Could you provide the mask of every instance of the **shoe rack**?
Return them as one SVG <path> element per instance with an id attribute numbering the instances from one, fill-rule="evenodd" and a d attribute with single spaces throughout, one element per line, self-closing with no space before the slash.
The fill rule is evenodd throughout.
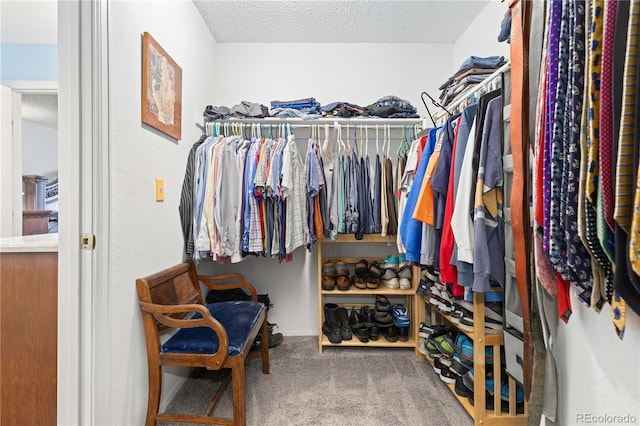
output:
<path id="1" fill-rule="evenodd" d="M 473 292 L 474 315 L 472 332 L 459 329 L 449 316 L 430 304 L 428 298 L 417 296 L 423 305 L 418 311 L 417 319 L 418 323 L 425 321 L 426 312 L 430 314 L 431 324 L 441 324 L 452 325 L 470 338 L 474 346 L 474 357 L 473 361 L 474 377 L 474 405 L 471 405 L 468 399 L 459 395 L 455 392 L 453 384 L 445 384 L 473 419 L 475 425 L 526 425 L 528 418 L 528 403 L 524 401 L 524 414 L 517 414 L 516 399 L 516 383 L 513 378 L 508 377 L 509 394 L 508 411 L 486 409 L 485 379 L 487 371 L 487 366 L 485 362 L 485 348 L 491 346 L 493 353 L 493 367 L 494 383 L 502 383 L 502 371 L 501 367 L 502 361 L 501 348 L 504 344 L 504 332 L 488 333 L 485 328 L 484 311 L 484 293 Z M 493 407 L 501 407 L 501 399 L 500 392 L 496 391 L 493 396 Z M 431 361 L 425 360 L 431 364 Z"/>
<path id="2" fill-rule="evenodd" d="M 419 269 L 412 267 L 411 289 L 392 289 L 386 286 L 381 282 L 376 289 L 360 289 L 352 285 L 349 290 L 343 291 L 337 289 L 327 290 L 322 290 L 322 267 L 324 262 L 328 260 L 336 261 L 340 260 L 348 264 L 356 264 L 362 257 L 323 257 L 323 245 L 345 243 L 395 243 L 395 236 L 385 237 L 375 234 L 366 234 L 362 240 L 356 240 L 352 234 L 341 234 L 335 241 L 325 238 L 319 239 L 317 244 L 318 256 L 317 274 L 318 278 L 318 347 L 319 353 L 323 353 L 323 348 L 340 346 L 351 347 L 404 347 L 413 349 L 416 357 L 422 357 L 417 348 L 419 323 L 417 319 L 417 300 L 416 291 L 419 278 Z M 409 336 L 408 341 L 388 342 L 381 332 L 377 341 L 362 342 L 354 335 L 351 340 L 344 340 L 340 343 L 331 343 L 322 331 L 323 317 L 323 306 L 330 297 L 332 302 L 349 310 L 354 306 L 358 308 L 364 305 L 375 307 L 375 295 L 384 295 L 395 300 L 402 297 L 410 319 Z M 370 297 L 370 301 L 353 303 L 354 298 L 361 300 Z M 382 261 L 383 259 L 364 256 L 364 258 L 371 261 L 375 260 Z"/>

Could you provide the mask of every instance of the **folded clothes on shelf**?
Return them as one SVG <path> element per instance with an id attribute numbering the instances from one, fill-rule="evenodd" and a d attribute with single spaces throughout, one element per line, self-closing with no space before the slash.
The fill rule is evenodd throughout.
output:
<path id="1" fill-rule="evenodd" d="M 358 105 L 345 102 L 332 102 L 332 103 L 325 105 L 321 107 L 321 111 L 324 116 L 347 117 L 362 116 L 366 116 L 366 112 L 364 108 Z"/>
<path id="2" fill-rule="evenodd" d="M 282 101 L 277 100 L 271 101 L 271 109 L 284 108 L 300 109 L 303 108 L 310 108 L 319 110 L 321 106 L 319 102 L 317 102 L 315 98 L 311 97 L 310 98 Z"/>
<path id="3" fill-rule="evenodd" d="M 368 114 L 375 117 L 388 118 L 418 118 L 417 109 L 409 102 L 395 96 L 386 96 L 379 99 L 375 102 L 367 106 L 365 109 Z"/>

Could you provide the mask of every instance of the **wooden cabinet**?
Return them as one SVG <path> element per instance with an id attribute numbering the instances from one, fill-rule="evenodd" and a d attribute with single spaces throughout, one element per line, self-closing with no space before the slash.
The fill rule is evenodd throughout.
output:
<path id="1" fill-rule="evenodd" d="M 353 286 L 348 291 L 332 290 L 322 290 L 322 266 L 325 260 L 340 260 L 348 264 L 354 264 L 363 258 L 373 260 L 370 256 L 350 257 L 323 257 L 322 245 L 342 243 L 388 243 L 392 240 L 395 246 L 395 236 L 387 237 L 372 234 L 364 236 L 363 240 L 356 240 L 352 234 L 341 234 L 335 242 L 329 239 L 320 239 L 317 246 L 318 252 L 318 320 L 319 352 L 322 353 L 323 347 L 338 346 L 385 347 L 402 347 L 413 348 L 416 356 L 421 356 L 417 349 L 418 326 L 416 322 L 416 293 L 418 278 L 416 274 L 416 268 L 412 268 L 412 285 L 410 289 L 391 289 L 380 283 L 377 289 L 360 289 Z M 323 306 L 329 297 L 339 305 L 349 309 L 366 305 L 371 307 L 375 305 L 375 295 L 385 295 L 391 299 L 402 299 L 410 317 L 409 337 L 408 341 L 388 342 L 381 333 L 377 341 L 362 342 L 354 335 L 352 340 L 344 340 L 340 343 L 331 343 L 322 331 L 323 317 Z"/>
<path id="2" fill-rule="evenodd" d="M 30 424 L 37 425 L 55 425 L 57 421 L 57 295 L 57 252 L 0 252 L 0 424 L 5 425 Z"/>
<path id="3" fill-rule="evenodd" d="M 46 210 L 40 211 L 23 211 L 23 218 L 22 235 L 47 234 L 49 229 L 49 220 L 51 212 L 52 211 Z"/>

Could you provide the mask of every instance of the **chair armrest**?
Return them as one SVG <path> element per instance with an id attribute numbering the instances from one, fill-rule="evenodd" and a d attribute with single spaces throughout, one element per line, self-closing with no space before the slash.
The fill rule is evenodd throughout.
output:
<path id="1" fill-rule="evenodd" d="M 245 279 L 242 275 L 235 273 L 219 275 L 198 275 L 197 278 L 207 287 L 215 291 L 218 290 L 225 290 L 237 288 L 241 288 L 245 289 L 250 293 L 252 301 L 257 302 L 258 300 L 258 296 L 254 286 Z"/>
<path id="2" fill-rule="evenodd" d="M 140 302 L 141 311 L 150 313 L 160 323 L 171 328 L 184 328 L 207 327 L 213 330 L 218 337 L 218 351 L 217 355 L 221 357 L 220 366 L 224 363 L 228 355 L 229 347 L 229 342 L 227 332 L 220 322 L 214 318 L 205 306 L 198 304 L 172 305 L 162 305 L 145 302 Z M 200 318 L 191 318 L 189 319 L 175 318 L 169 315 L 178 313 L 183 314 L 195 311 L 203 316 Z"/>

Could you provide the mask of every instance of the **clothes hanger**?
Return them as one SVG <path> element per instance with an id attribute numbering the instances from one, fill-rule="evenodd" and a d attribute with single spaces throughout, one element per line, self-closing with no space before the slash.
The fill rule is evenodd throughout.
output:
<path id="1" fill-rule="evenodd" d="M 321 148 L 321 150 L 327 159 L 328 161 L 332 161 L 332 156 L 330 147 L 329 132 L 329 125 L 330 124 L 326 123 L 324 129 L 324 136 L 325 136 L 323 144 Z"/>

